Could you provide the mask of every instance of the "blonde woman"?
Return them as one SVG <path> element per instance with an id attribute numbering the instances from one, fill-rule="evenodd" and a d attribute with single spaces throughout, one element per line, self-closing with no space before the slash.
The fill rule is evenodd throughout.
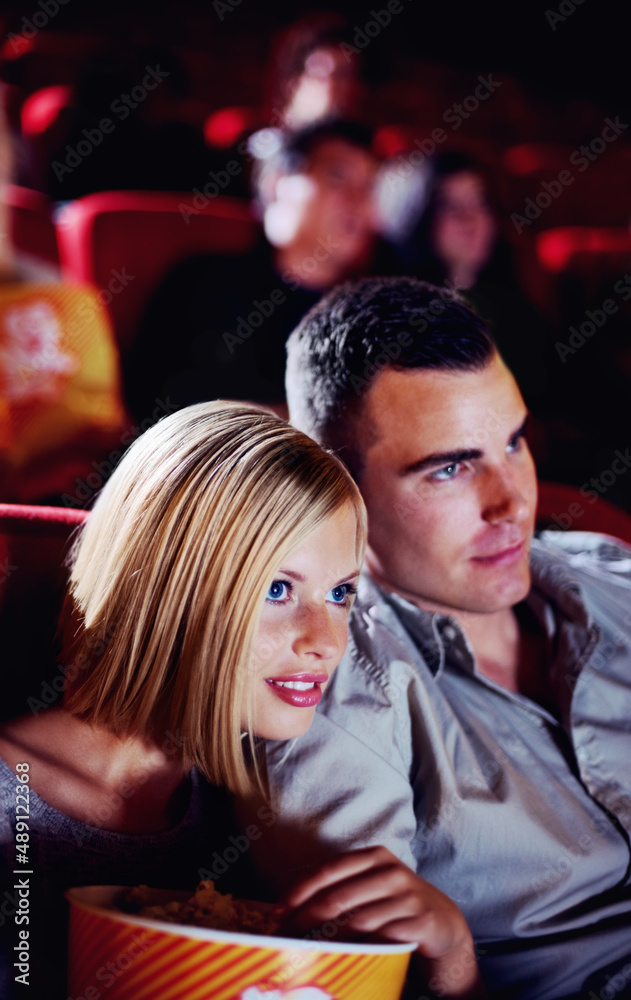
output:
<path id="1" fill-rule="evenodd" d="M 3 798 L 0 845 L 7 870 L 15 868 L 15 778 L 29 774 L 29 863 L 34 873 L 29 924 L 34 995 L 51 998 L 63 994 L 63 890 L 70 885 L 143 882 L 168 887 L 193 887 L 202 869 L 240 834 L 230 817 L 230 793 L 247 795 L 261 780 L 257 773 L 255 738 L 288 739 L 308 729 L 323 688 L 344 652 L 350 610 L 365 540 L 365 512 L 358 491 L 338 460 L 266 410 L 235 403 L 214 402 L 196 405 L 165 418 L 134 443 L 103 490 L 73 552 L 70 591 L 74 626 L 63 706 L 9 723 L 0 730 L 0 787 Z M 416 940 L 433 968 L 471 950 L 470 934 L 456 906 L 380 848 L 348 855 L 321 869 L 288 900 L 288 909 L 321 921 L 339 914 L 339 890 L 352 913 L 349 930 L 397 940 Z M 5 966 L 5 993 L 13 980 L 10 958 Z"/>

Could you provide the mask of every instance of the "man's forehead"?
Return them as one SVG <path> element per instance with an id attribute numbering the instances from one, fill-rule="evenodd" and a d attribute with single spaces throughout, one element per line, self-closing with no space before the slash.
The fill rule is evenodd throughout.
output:
<path id="1" fill-rule="evenodd" d="M 517 429 L 527 410 L 513 376 L 496 354 L 484 368 L 471 371 L 449 371 L 442 369 L 396 369 L 391 366 L 379 374 L 365 394 L 356 422 L 357 431 L 364 454 L 378 445 L 405 450 L 406 440 L 416 447 L 420 436 L 423 446 L 433 451 L 457 447 L 477 447 L 490 432 L 505 427 L 507 432 Z"/>
<path id="2" fill-rule="evenodd" d="M 307 170 L 340 162 L 358 161 L 375 167 L 377 162 L 370 150 L 341 137 L 322 138 L 311 151 L 307 159 Z"/>

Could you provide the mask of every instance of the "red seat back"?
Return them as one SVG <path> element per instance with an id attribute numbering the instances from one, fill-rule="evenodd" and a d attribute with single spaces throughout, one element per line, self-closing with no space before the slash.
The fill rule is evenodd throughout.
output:
<path id="1" fill-rule="evenodd" d="M 56 122 L 60 113 L 63 109 L 72 105 L 74 97 L 73 88 L 67 85 L 57 85 L 42 88 L 36 91 L 25 100 L 21 110 L 21 125 L 23 135 L 30 138 L 38 136 L 50 129 Z"/>
<path id="2" fill-rule="evenodd" d="M 537 515 L 537 528 L 542 529 L 592 531 L 610 535 L 623 540 L 631 545 L 631 515 L 602 497 L 583 496 L 577 488 L 571 485 L 551 482 L 540 482 Z"/>
<path id="3" fill-rule="evenodd" d="M 19 250 L 58 265 L 59 257 L 55 228 L 51 215 L 49 198 L 40 192 L 10 184 L 5 188 L 5 200 L 9 208 L 10 232 L 12 244 Z"/>
<path id="4" fill-rule="evenodd" d="M 84 511 L 73 509 L 0 504 L 0 630 L 3 670 L 2 716 L 6 718 L 36 710 L 40 705 L 59 703 L 64 675 L 56 663 L 56 629 L 68 575 L 64 562 L 70 538 L 89 515 Z"/>
<path id="5" fill-rule="evenodd" d="M 551 272 L 556 273 L 570 270 L 586 275 L 593 272 L 594 267 L 610 268 L 613 274 L 618 274 L 631 259 L 631 231 L 626 227 L 591 227 L 570 226 L 551 229 L 537 235 L 537 254 L 541 265 Z"/>
<path id="6" fill-rule="evenodd" d="M 169 269 L 180 259 L 200 253 L 242 254 L 248 252 L 255 244 L 260 228 L 251 216 L 248 205 L 236 199 L 220 198 L 212 199 L 192 193 L 101 192 L 83 197 L 66 206 L 57 217 L 57 232 L 62 268 L 67 277 L 82 281 L 91 281 L 100 287 L 103 300 L 109 306 L 120 351 L 124 353 L 132 343 L 150 296 Z"/>
<path id="7" fill-rule="evenodd" d="M 631 163 L 631 150 L 624 143 L 607 145 L 604 139 L 595 136 L 590 150 L 587 146 L 582 147 L 589 155 L 583 155 L 579 147 L 549 143 L 526 143 L 511 147 L 505 152 L 502 161 L 511 192 L 508 210 L 510 215 L 517 213 L 522 219 L 513 220 L 522 232 L 536 233 L 552 227 L 576 224 L 585 226 L 600 225 L 616 226 L 626 224 L 631 213 L 631 189 L 628 180 Z"/>
<path id="8" fill-rule="evenodd" d="M 628 301 L 628 284 L 626 277 L 631 269 L 631 233 L 627 227 L 575 226 L 563 226 L 539 233 L 535 238 L 537 262 L 553 288 L 551 296 L 558 310 L 562 309 L 564 302 L 572 308 L 576 317 L 586 305 L 600 304 L 605 297 L 611 297 L 617 306 L 622 302 Z M 560 319 L 564 322 L 565 314 L 559 312 Z"/>

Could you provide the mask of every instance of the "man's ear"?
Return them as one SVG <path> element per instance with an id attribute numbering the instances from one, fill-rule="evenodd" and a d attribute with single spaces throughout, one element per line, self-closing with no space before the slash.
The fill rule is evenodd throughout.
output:
<path id="1" fill-rule="evenodd" d="M 278 196 L 277 193 L 278 181 L 284 175 L 279 166 L 266 165 L 260 172 L 257 182 L 257 194 L 258 200 L 265 210 L 270 205 L 277 201 Z"/>
<path id="2" fill-rule="evenodd" d="M 275 171 L 274 179 L 270 180 L 271 192 L 270 202 L 265 206 L 263 221 L 265 234 L 269 242 L 275 247 L 280 248 L 291 244 L 295 237 L 302 217 L 302 206 L 304 202 L 304 191 L 300 190 L 299 186 L 309 184 L 307 178 L 299 174 L 288 174 L 281 171 Z"/>

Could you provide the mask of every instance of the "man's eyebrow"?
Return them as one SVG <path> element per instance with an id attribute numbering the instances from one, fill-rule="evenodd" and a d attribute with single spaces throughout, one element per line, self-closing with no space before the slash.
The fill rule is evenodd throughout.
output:
<path id="1" fill-rule="evenodd" d="M 510 434 L 509 441 L 513 440 L 518 437 L 525 435 L 530 419 L 530 414 L 528 413 L 521 424 L 511 436 Z"/>
<path id="2" fill-rule="evenodd" d="M 405 476 L 423 471 L 428 468 L 440 467 L 464 461 L 480 458 L 483 453 L 481 449 L 460 449 L 462 450 L 440 453 L 433 453 L 404 467 L 401 471 L 400 475 Z"/>
<path id="3" fill-rule="evenodd" d="M 484 453 L 480 448 L 474 449 L 464 449 L 441 453 L 433 453 L 404 467 L 400 473 L 401 477 L 424 471 L 429 468 L 438 468 L 448 465 L 481 458 Z M 508 443 L 525 434 L 529 418 L 528 414 L 521 424 L 508 436 Z"/>

